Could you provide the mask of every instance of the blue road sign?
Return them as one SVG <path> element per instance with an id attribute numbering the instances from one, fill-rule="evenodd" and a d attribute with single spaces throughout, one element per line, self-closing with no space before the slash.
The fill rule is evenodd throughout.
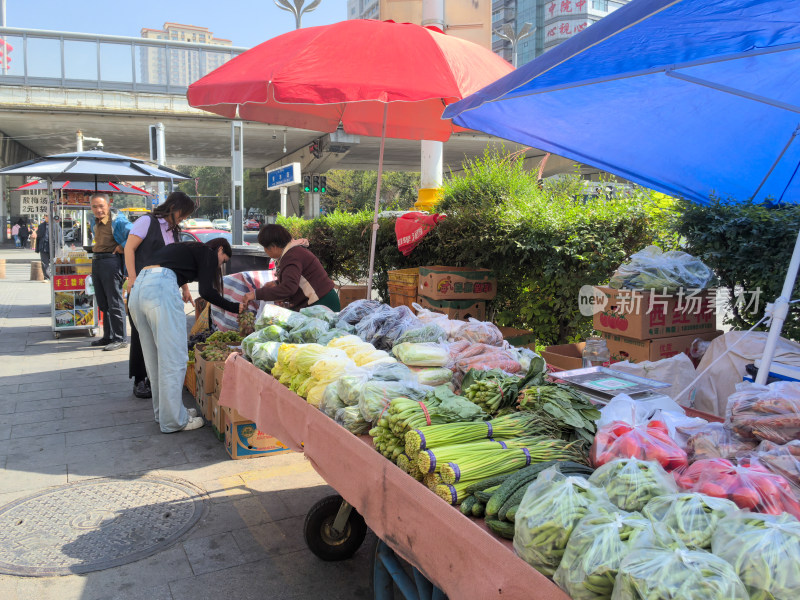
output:
<path id="1" fill-rule="evenodd" d="M 295 162 L 267 172 L 268 184 L 268 190 L 299 184 L 301 179 L 301 167 L 300 163 Z"/>

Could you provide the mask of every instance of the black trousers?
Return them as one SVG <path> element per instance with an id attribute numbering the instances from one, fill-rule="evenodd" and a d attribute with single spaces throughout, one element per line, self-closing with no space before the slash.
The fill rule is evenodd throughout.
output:
<path id="1" fill-rule="evenodd" d="M 47 252 L 41 252 L 39 253 L 42 266 L 42 270 L 44 278 L 48 280 L 51 278 L 50 273 L 50 254 Z"/>
<path id="2" fill-rule="evenodd" d="M 146 366 L 144 360 L 141 344 L 138 332 L 132 319 L 128 311 L 128 316 L 130 328 L 129 378 L 134 378 L 134 382 L 137 383 L 143 380 L 147 377 Z"/>
<path id="3" fill-rule="evenodd" d="M 103 338 L 115 342 L 125 341 L 126 326 L 125 321 L 125 312 L 122 291 L 123 276 L 122 263 L 122 255 L 116 254 L 95 254 L 92 264 L 92 277 L 99 309 L 105 313 L 103 324 Z"/>

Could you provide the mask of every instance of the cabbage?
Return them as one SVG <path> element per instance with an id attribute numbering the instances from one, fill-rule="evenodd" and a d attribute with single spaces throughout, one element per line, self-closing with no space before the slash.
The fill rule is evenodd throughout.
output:
<path id="1" fill-rule="evenodd" d="M 445 346 L 437 343 L 414 343 L 407 342 L 394 346 L 393 354 L 403 363 L 410 366 L 420 366 L 441 367 L 447 364 L 449 359 L 449 354 Z"/>
<path id="2" fill-rule="evenodd" d="M 435 386 L 444 385 L 451 382 L 453 377 L 453 372 L 449 369 L 442 367 L 434 367 L 432 368 L 428 368 L 414 369 L 413 374 L 421 385 Z"/>

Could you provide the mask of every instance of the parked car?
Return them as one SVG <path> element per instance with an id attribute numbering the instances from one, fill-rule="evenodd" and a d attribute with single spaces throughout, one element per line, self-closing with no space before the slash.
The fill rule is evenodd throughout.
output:
<path id="1" fill-rule="evenodd" d="M 216 219 L 212 221 L 213 228 L 226 231 L 231 231 L 231 226 L 229 222 L 225 219 Z"/>
<path id="2" fill-rule="evenodd" d="M 193 228 L 191 229 L 185 229 L 181 231 L 181 242 L 186 242 L 197 241 L 205 243 L 213 239 L 222 237 L 232 244 L 232 236 L 231 232 L 221 230 L 212 228 Z"/>
<path id="3" fill-rule="evenodd" d="M 253 219 L 249 219 L 245 221 L 244 225 L 244 229 L 252 231 L 253 230 L 260 230 L 260 224 L 257 220 Z"/>

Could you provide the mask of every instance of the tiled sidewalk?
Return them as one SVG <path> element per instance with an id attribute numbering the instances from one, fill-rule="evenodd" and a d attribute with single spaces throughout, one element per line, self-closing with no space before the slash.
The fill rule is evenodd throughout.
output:
<path id="1" fill-rule="evenodd" d="M 64 334 L 56 341 L 50 328 L 49 284 L 29 280 L 29 260 L 39 259 L 33 252 L 0 248 L 0 258 L 6 258 L 7 278 L 0 281 L 0 506 L 50 486 L 99 477 L 142 474 L 165 475 L 186 480 L 208 492 L 206 515 L 176 544 L 155 555 L 133 563 L 83 575 L 55 577 L 19 577 L 0 575 L 0 600 L 34 599 L 85 600 L 107 599 L 192 600 L 217 597 L 302 599 L 370 597 L 370 574 L 374 536 L 370 536 L 353 559 L 339 563 L 323 563 L 307 550 L 302 535 L 303 520 L 312 503 L 333 492 L 299 454 L 231 461 L 209 427 L 165 436 L 154 422 L 150 402 L 132 397 L 132 382 L 127 378 L 127 349 L 109 353 L 92 347 L 85 333 Z M 192 405 L 192 398 L 185 392 L 184 403 Z"/>

